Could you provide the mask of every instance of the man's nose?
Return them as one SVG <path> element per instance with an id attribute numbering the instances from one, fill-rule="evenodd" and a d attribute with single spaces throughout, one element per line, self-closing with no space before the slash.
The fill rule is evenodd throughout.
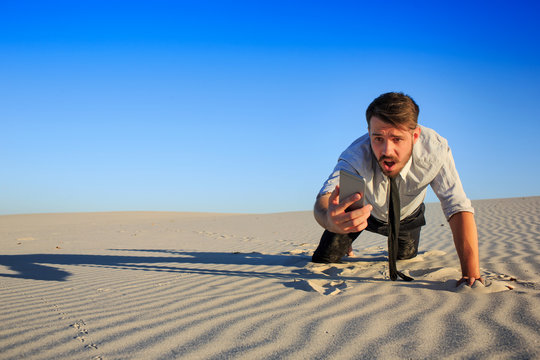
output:
<path id="1" fill-rule="evenodd" d="M 384 141 L 382 149 L 382 155 L 392 155 L 393 153 L 393 145 L 391 141 Z"/>

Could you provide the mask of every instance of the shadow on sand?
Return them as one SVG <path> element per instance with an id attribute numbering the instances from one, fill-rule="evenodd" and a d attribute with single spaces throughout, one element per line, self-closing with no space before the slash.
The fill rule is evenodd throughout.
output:
<path id="1" fill-rule="evenodd" d="M 259 277 L 290 278 L 287 274 L 266 272 L 248 271 L 239 271 L 220 269 L 206 269 L 199 267 L 181 267 L 182 264 L 205 264 L 287 266 L 301 267 L 310 261 L 310 257 L 289 255 L 233 252 L 229 253 L 221 252 L 193 252 L 169 250 L 110 249 L 114 251 L 129 251 L 163 253 L 168 255 L 166 256 L 87 255 L 83 254 L 38 254 L 16 255 L 0 255 L 0 264 L 17 273 L 13 274 L 0 273 L 0 276 L 7 277 L 51 281 L 65 281 L 72 274 L 61 266 L 82 266 L 149 271 L 158 271 L 188 273 Z"/>
<path id="2" fill-rule="evenodd" d="M 75 266 L 144 271 L 176 273 L 275 279 L 282 281 L 285 286 L 306 291 L 312 291 L 300 279 L 349 280 L 360 282 L 393 283 L 383 278 L 317 274 L 304 268 L 312 259 L 306 255 L 246 253 L 238 252 L 200 252 L 169 250 L 143 249 L 108 249 L 112 251 L 155 253 L 166 254 L 166 256 L 93 255 L 77 254 L 38 254 L 16 255 L 0 255 L 0 264 L 10 269 L 14 274 L 0 273 L 2 277 L 48 281 L 67 281 L 72 273 L 63 269 L 62 266 Z M 443 282 L 424 279 L 408 283 L 398 281 L 402 286 L 420 289 L 455 291 L 455 280 Z M 372 254 L 365 258 L 357 258 L 350 262 L 363 261 L 373 262 L 386 261 L 384 256 Z M 227 265 L 240 265 L 263 266 L 259 268 L 245 270 L 227 269 Z M 265 266 L 289 267 L 288 271 L 282 271 L 278 268 L 265 268 Z M 224 265 L 223 268 L 213 266 L 209 268 L 203 265 Z"/>

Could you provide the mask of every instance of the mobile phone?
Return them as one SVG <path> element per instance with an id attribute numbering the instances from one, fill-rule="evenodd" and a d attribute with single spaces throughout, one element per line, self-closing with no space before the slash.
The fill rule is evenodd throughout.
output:
<path id="1" fill-rule="evenodd" d="M 358 174 L 354 174 L 348 171 L 344 170 L 340 170 L 340 192 L 339 197 L 341 202 L 350 196 L 356 193 L 362 193 L 362 198 L 347 208 L 348 211 L 354 210 L 365 206 L 364 196 L 365 190 L 365 179 Z"/>

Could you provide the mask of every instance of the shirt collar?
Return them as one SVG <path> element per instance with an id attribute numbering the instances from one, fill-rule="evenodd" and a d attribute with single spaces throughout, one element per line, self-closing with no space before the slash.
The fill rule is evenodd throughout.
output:
<path id="1" fill-rule="evenodd" d="M 412 153 L 409 159 L 402 169 L 399 174 L 403 181 L 405 182 L 405 180 L 411 167 L 412 163 Z"/>

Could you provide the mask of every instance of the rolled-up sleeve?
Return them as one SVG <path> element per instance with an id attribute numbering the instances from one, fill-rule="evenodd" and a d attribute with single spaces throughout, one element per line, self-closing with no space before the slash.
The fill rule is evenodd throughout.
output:
<path id="1" fill-rule="evenodd" d="M 472 206 L 471 202 L 467 197 L 465 193 L 457 171 L 451 151 L 449 147 L 447 147 L 446 153 L 442 155 L 444 160 L 439 172 L 430 184 L 441 203 L 442 209 L 448 221 L 452 215 L 461 212 L 469 212 L 474 213 L 474 209 Z"/>

